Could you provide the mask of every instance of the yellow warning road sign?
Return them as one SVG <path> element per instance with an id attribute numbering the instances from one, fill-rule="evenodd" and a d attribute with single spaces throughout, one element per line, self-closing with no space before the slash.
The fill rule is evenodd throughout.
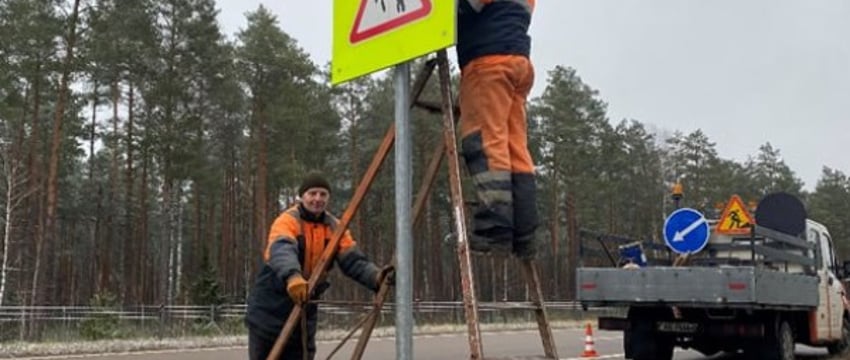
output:
<path id="1" fill-rule="evenodd" d="M 456 1 L 418 0 L 334 0 L 332 72 L 331 80 L 334 85 L 401 63 L 455 44 L 455 27 Z"/>
<path id="2" fill-rule="evenodd" d="M 733 195 L 727 204 L 717 225 L 716 230 L 717 233 L 726 234 L 748 234 L 750 231 L 750 227 L 755 224 L 754 219 L 746 209 L 741 199 L 738 195 Z"/>

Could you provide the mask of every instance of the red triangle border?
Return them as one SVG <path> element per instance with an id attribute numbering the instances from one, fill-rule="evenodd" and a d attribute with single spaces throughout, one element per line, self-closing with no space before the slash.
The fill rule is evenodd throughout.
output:
<path id="1" fill-rule="evenodd" d="M 365 12 L 366 5 L 368 1 L 375 1 L 373 0 L 361 0 L 361 4 L 358 10 L 354 24 L 349 37 L 349 41 L 353 44 L 360 42 L 381 34 L 385 33 L 426 16 L 431 12 L 432 8 L 431 0 L 420 0 L 423 6 L 419 9 L 381 24 L 373 27 L 364 31 L 359 31 L 363 16 Z"/>

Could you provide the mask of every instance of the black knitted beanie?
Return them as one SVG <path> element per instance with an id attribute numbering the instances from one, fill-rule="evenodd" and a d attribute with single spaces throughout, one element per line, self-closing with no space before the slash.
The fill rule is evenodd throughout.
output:
<path id="1" fill-rule="evenodd" d="M 326 189 L 331 192 L 330 184 L 320 173 L 316 172 L 311 172 L 303 179 L 298 191 L 299 196 L 303 196 L 303 195 L 308 189 L 317 187 Z"/>

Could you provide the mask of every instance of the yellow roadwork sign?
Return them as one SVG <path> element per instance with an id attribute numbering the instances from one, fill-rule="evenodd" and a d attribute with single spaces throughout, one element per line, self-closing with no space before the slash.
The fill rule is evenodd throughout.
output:
<path id="1" fill-rule="evenodd" d="M 750 227 L 755 224 L 753 218 L 746 209 L 741 199 L 738 195 L 733 195 L 727 204 L 717 225 L 716 230 L 717 233 L 734 235 L 732 234 L 748 234 L 750 231 Z"/>
<path id="2" fill-rule="evenodd" d="M 456 1 L 418 0 L 334 0 L 332 72 L 331 80 L 334 85 L 398 64 L 453 45 L 456 37 L 455 23 Z"/>

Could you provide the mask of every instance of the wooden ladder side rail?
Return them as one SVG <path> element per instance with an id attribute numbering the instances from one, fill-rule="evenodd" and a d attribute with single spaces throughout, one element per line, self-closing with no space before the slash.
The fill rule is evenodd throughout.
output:
<path id="1" fill-rule="evenodd" d="M 543 301 L 543 297 L 541 283 L 538 269 L 534 260 L 520 260 L 528 285 L 532 287 L 529 292 L 542 342 L 544 353 L 547 358 L 558 359 L 558 356 L 553 333 L 549 324 L 547 315 Z"/>
<path id="2" fill-rule="evenodd" d="M 317 284 L 325 278 L 327 270 L 336 254 L 339 243 L 349 224 L 358 209 L 394 144 L 395 138 L 395 121 L 389 127 L 367 170 L 357 188 L 332 236 L 331 240 L 324 250 L 317 265 L 315 266 L 308 282 L 308 294 L 312 294 Z M 284 346 L 290 338 L 304 311 L 303 305 L 296 304 L 293 308 L 267 359 L 276 360 L 280 355 Z M 423 91 L 428 79 L 417 79 L 416 87 L 411 90 L 412 100 L 410 106 L 412 106 Z M 433 68 L 434 64 L 426 62 L 424 66 Z"/>
<path id="3" fill-rule="evenodd" d="M 457 146 L 453 107 L 450 90 L 450 81 L 449 66 L 446 51 L 442 49 L 437 53 L 443 120 L 443 130 L 449 174 L 449 184 L 454 217 L 454 232 L 457 237 L 457 253 L 459 264 L 464 308 L 468 330 L 468 338 L 470 349 L 470 358 L 474 360 L 483 359 L 483 351 L 478 312 L 478 307 L 472 271 L 472 264 L 467 235 L 465 211 L 460 174 L 459 156 Z"/>

